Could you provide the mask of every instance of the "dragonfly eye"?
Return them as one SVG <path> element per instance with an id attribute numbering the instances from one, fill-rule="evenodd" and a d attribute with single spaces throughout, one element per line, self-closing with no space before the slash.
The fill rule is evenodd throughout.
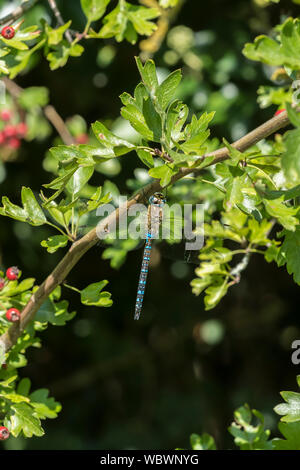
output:
<path id="1" fill-rule="evenodd" d="M 149 199 L 149 203 L 153 205 L 159 206 L 163 206 L 165 204 L 166 200 L 166 199 L 162 193 L 154 193 Z"/>

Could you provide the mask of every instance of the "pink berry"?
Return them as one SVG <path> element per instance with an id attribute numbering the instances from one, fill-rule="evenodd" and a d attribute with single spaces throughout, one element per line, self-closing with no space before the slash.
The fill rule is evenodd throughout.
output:
<path id="1" fill-rule="evenodd" d="M 17 131 L 16 126 L 12 125 L 8 125 L 4 128 L 3 132 L 6 138 L 11 138 L 16 136 L 17 135 Z"/>
<path id="2" fill-rule="evenodd" d="M 278 116 L 279 115 L 283 112 L 285 111 L 284 107 L 283 109 L 280 109 L 275 112 L 274 116 Z"/>
<path id="3" fill-rule="evenodd" d="M 9 438 L 10 434 L 9 430 L 4 426 L 0 426 L 0 440 L 5 440 Z"/>
<path id="4" fill-rule="evenodd" d="M 90 137 L 86 134 L 81 134 L 79 135 L 75 138 L 76 142 L 76 143 L 80 144 L 84 144 L 88 142 L 89 138 Z"/>
<path id="5" fill-rule="evenodd" d="M 5 284 L 5 280 L 2 278 L 0 278 L 0 291 L 4 288 Z"/>
<path id="6" fill-rule="evenodd" d="M 8 321 L 12 322 L 16 322 L 20 320 L 21 315 L 19 310 L 15 308 L 9 308 L 11 309 L 7 310 L 6 315 L 5 315 Z"/>
<path id="7" fill-rule="evenodd" d="M 3 132 L 0 132 L 0 145 L 2 145 L 6 142 L 6 138 Z"/>
<path id="8" fill-rule="evenodd" d="M 20 138 L 24 137 L 27 133 L 28 132 L 28 128 L 26 124 L 27 123 L 22 122 L 18 124 L 17 124 L 16 128 L 17 134 Z"/>
<path id="9" fill-rule="evenodd" d="M 20 270 L 15 266 L 8 268 L 6 272 L 6 277 L 10 280 L 16 280 L 18 279 L 20 274 Z"/>
<path id="10" fill-rule="evenodd" d="M 2 27 L 1 34 L 5 39 L 12 39 L 15 35 L 15 31 L 13 27 L 11 26 L 7 26 L 3 28 Z"/>
<path id="11" fill-rule="evenodd" d="M 18 149 L 21 145 L 21 143 L 19 139 L 17 138 L 11 138 L 8 140 L 8 144 L 7 144 L 9 148 L 14 149 Z"/>
<path id="12" fill-rule="evenodd" d="M 10 110 L 5 109 L 0 112 L 0 117 L 3 121 L 7 121 L 6 122 L 10 120 L 12 116 L 12 114 Z"/>

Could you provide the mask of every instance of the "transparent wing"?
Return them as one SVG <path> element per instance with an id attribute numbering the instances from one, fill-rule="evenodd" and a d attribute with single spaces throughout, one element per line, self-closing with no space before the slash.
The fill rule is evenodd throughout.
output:
<path id="1" fill-rule="evenodd" d="M 199 250 L 188 251 L 185 246 L 186 242 L 184 233 L 185 221 L 183 216 L 172 213 L 164 212 L 158 234 L 154 242 L 163 257 L 174 260 L 181 260 L 190 263 L 199 264 Z M 135 217 L 129 217 L 126 226 L 117 229 L 115 233 L 108 233 L 104 240 L 99 240 L 98 245 L 106 248 L 106 253 L 105 257 L 110 258 L 114 257 L 123 260 L 126 252 L 142 249 L 144 244 L 148 226 L 147 211 Z M 78 238 L 80 238 L 97 226 L 100 221 L 99 217 L 92 213 L 90 213 L 78 230 Z"/>

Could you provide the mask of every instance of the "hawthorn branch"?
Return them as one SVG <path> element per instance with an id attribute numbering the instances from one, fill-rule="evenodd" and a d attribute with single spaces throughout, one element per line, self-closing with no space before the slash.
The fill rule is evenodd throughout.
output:
<path id="1" fill-rule="evenodd" d="M 65 23 L 60 12 L 60 11 L 57 6 L 56 0 L 48 0 L 49 5 L 53 12 L 57 20 L 57 22 L 59 26 L 63 26 Z M 65 32 L 65 36 L 67 40 L 70 44 L 73 42 L 71 34 L 69 30 L 68 30 Z"/>
<path id="2" fill-rule="evenodd" d="M 125 215 L 130 207 L 135 204 L 144 202 L 154 193 L 163 189 L 160 185 L 159 180 L 155 180 L 143 188 L 128 201 L 119 207 L 101 222 L 98 227 L 93 229 L 82 238 L 72 244 L 69 250 L 56 267 L 32 296 L 22 312 L 20 321 L 12 325 L 0 338 L 0 347 L 1 345 L 6 353 L 12 348 L 27 326 L 34 318 L 35 314 L 54 289 L 61 284 L 62 284 L 72 269 L 89 249 L 91 249 L 106 232 L 108 227 L 121 217 L 119 216 Z M 276 132 L 289 124 L 288 116 L 286 110 L 279 115 L 271 119 L 260 126 L 234 143 L 233 146 L 239 150 L 244 151 L 258 142 Z M 229 150 L 225 147 L 203 156 L 202 160 L 212 156 L 215 158 L 206 166 L 210 166 L 229 158 Z M 198 173 L 202 171 L 191 168 L 182 168 L 172 179 L 170 185 L 191 173 Z"/>
<path id="3" fill-rule="evenodd" d="M 54 107 L 52 105 L 48 105 L 43 108 L 43 111 L 46 117 L 56 130 L 65 144 L 70 145 L 74 144 L 75 142 L 65 123 Z M 2 77 L 4 82 L 7 90 L 11 95 L 11 96 L 17 100 L 24 89 L 18 85 L 13 81 L 7 77 Z"/>
<path id="4" fill-rule="evenodd" d="M 28 1 L 24 3 L 17 7 L 17 8 L 7 15 L 1 18 L 0 19 L 0 25 L 2 25 L 6 23 L 11 23 L 15 21 L 19 18 L 36 4 L 39 0 L 28 0 Z"/>

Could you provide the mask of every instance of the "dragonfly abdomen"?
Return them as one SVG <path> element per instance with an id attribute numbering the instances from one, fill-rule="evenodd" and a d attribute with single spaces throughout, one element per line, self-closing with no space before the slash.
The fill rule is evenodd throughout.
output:
<path id="1" fill-rule="evenodd" d="M 137 320 L 140 318 L 143 302 L 148 273 L 151 253 L 152 243 L 151 235 L 149 232 L 147 235 L 144 251 L 143 254 L 143 259 L 141 269 L 138 286 L 136 303 L 135 310 L 135 314 L 134 319 Z"/>

